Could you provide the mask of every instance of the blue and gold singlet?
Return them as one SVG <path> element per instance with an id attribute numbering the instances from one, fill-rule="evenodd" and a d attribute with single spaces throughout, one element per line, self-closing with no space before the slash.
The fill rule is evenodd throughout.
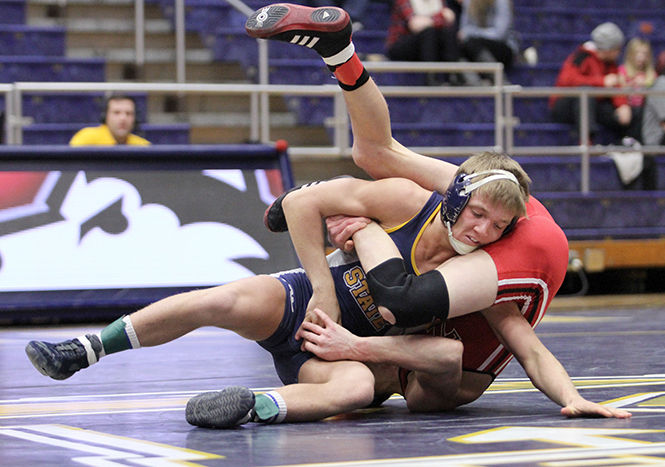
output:
<path id="1" fill-rule="evenodd" d="M 312 294 L 311 285 L 303 269 L 295 269 L 272 275 L 282 282 L 286 291 L 286 300 L 284 316 L 277 331 L 269 338 L 258 343 L 272 354 L 278 375 L 284 384 L 291 384 L 297 382 L 297 376 L 301 365 L 314 355 L 300 351 L 300 342 L 295 340 L 294 335 L 304 318 L 306 309 Z M 327 257 L 334 282 L 344 327 L 358 336 L 374 336 L 385 335 L 392 326 L 382 318 L 369 292 L 364 271 L 357 257 L 336 250 Z M 442 198 L 441 194 L 434 192 L 418 214 L 403 224 L 388 230 L 390 236 L 397 246 L 407 265 L 407 273 L 418 273 L 414 258 L 415 246 L 431 218 L 439 213 Z"/>

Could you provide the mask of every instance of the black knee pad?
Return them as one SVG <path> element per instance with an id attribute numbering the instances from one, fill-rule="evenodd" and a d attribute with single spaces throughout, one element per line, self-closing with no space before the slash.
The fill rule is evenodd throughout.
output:
<path id="1" fill-rule="evenodd" d="M 446 283 L 441 273 L 435 270 L 419 275 L 407 274 L 403 258 L 391 258 L 372 269 L 366 273 L 369 288 L 376 305 L 388 308 L 395 317 L 397 326 L 406 327 L 417 326 L 431 322 L 435 318 L 446 320 L 449 310 L 449 297 Z"/>

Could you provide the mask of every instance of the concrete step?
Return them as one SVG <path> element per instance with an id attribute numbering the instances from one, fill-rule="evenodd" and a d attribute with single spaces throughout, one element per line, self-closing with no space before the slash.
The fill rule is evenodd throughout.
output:
<path id="1" fill-rule="evenodd" d="M 206 113 L 196 112 L 189 112 L 183 113 L 180 112 L 176 113 L 150 113 L 150 123 L 161 124 L 188 123 L 192 126 L 199 127 L 208 127 L 212 126 L 227 127 L 250 127 L 251 123 L 249 114 L 245 112 L 210 112 Z M 294 115 L 288 112 L 284 113 L 272 112 L 270 119 L 271 126 L 295 126 L 297 122 Z"/>
<path id="2" fill-rule="evenodd" d="M 145 4 L 145 64 L 139 70 L 135 63 L 134 0 L 127 0 L 28 0 L 28 24 L 47 26 L 62 26 L 67 28 L 66 55 L 71 58 L 103 58 L 106 62 L 106 81 L 173 82 L 177 79 L 176 65 L 175 34 L 172 25 L 165 19 L 158 5 Z M 187 33 L 185 39 L 185 78 L 187 82 L 227 83 L 232 82 L 247 82 L 247 75 L 241 66 L 232 62 L 226 63 L 214 62 L 212 49 L 206 48 L 197 34 Z"/>
<path id="3" fill-rule="evenodd" d="M 68 50 L 81 49 L 109 50 L 120 49 L 134 49 L 136 41 L 134 32 L 119 33 L 110 31 L 94 32 L 74 32 L 68 31 L 66 38 L 66 46 Z M 152 49 L 159 50 L 175 50 L 176 44 L 175 34 L 170 31 L 163 33 L 149 33 L 144 36 L 144 47 L 148 50 Z M 197 51 L 205 48 L 196 34 L 187 34 L 185 37 L 185 47 L 188 51 L 193 50 Z M 208 56 L 212 58 L 211 51 Z"/>
<path id="4" fill-rule="evenodd" d="M 129 62 L 118 62 L 108 61 L 106 65 L 106 80 L 111 81 L 171 82 L 176 82 L 176 62 L 155 63 L 150 61 L 144 65 L 143 70 L 137 70 L 133 60 Z M 193 83 L 243 83 L 248 81 L 244 71 L 240 65 L 232 63 L 188 63 L 185 70 L 186 82 Z"/>
<path id="5" fill-rule="evenodd" d="M 51 17 L 32 17 L 27 20 L 29 26 L 48 27 L 65 27 L 69 33 L 94 33 L 98 34 L 107 33 L 130 33 L 133 35 L 135 30 L 133 18 L 130 22 L 127 18 L 117 19 L 111 18 L 89 17 L 59 17 L 55 18 Z M 168 33 L 173 34 L 174 30 L 169 21 L 165 19 L 156 18 L 145 20 L 144 29 L 146 34 L 164 34 Z"/>
<path id="6" fill-rule="evenodd" d="M 148 112 L 152 114 L 165 113 L 187 112 L 192 113 L 249 113 L 250 109 L 250 97 L 243 95 L 211 95 L 207 94 L 195 95 L 194 94 L 181 96 L 164 94 L 150 94 L 148 97 Z M 289 112 L 286 103 L 282 96 L 270 96 L 269 103 L 271 112 Z"/>
<path id="7" fill-rule="evenodd" d="M 26 16 L 29 18 L 51 18 L 55 19 L 74 18 L 100 18 L 104 20 L 122 20 L 133 23 L 135 13 L 134 10 L 134 0 L 27 0 Z M 144 16 L 146 20 L 151 19 L 164 19 L 159 7 L 155 5 L 146 4 L 144 10 Z"/>
<path id="8" fill-rule="evenodd" d="M 67 56 L 71 58 L 103 58 L 109 62 L 130 63 L 135 60 L 135 48 L 107 48 L 86 47 L 82 48 L 67 48 Z M 145 49 L 145 63 L 174 63 L 176 59 L 176 51 L 171 49 Z M 185 56 L 186 64 L 212 64 L 212 52 L 206 49 L 189 49 L 185 51 Z"/>
<path id="9" fill-rule="evenodd" d="M 237 144 L 241 144 L 250 141 L 250 130 L 248 126 L 216 126 L 192 126 L 190 133 L 190 140 L 192 144 L 218 144 L 222 143 Z M 281 139 L 285 140 L 292 146 L 327 146 L 331 145 L 324 127 L 289 126 L 283 126 L 271 127 L 270 135 L 270 139 L 274 141 Z"/>

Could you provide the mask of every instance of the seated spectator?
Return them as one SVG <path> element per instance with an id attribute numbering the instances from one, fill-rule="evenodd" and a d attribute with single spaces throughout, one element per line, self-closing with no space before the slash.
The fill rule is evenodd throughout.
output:
<path id="1" fill-rule="evenodd" d="M 556 86 L 569 87 L 597 87 L 616 88 L 621 86 L 617 61 L 621 53 L 625 38 L 620 28 L 614 23 L 606 22 L 596 27 L 591 34 L 591 40 L 578 47 L 564 62 L 556 81 Z M 632 113 L 626 96 L 618 95 L 617 96 L 593 98 L 589 98 L 589 126 L 592 139 L 602 125 L 614 134 L 613 142 L 618 143 L 627 135 L 639 140 L 639 127 L 633 122 Z M 579 98 L 552 96 L 550 100 L 551 116 L 555 122 L 575 124 L 578 129 L 580 120 Z"/>
<path id="2" fill-rule="evenodd" d="M 619 73 L 624 87 L 635 89 L 643 89 L 652 86 L 656 78 L 656 74 L 653 62 L 653 54 L 650 42 L 648 40 L 636 37 L 630 40 L 626 46 L 624 63 L 619 66 Z M 641 126 L 642 113 L 645 96 L 642 94 L 632 94 L 628 96 L 628 102 L 631 107 L 636 125 Z"/>
<path id="3" fill-rule="evenodd" d="M 648 146 L 665 145 L 665 95 L 648 95 L 645 100 L 643 109 L 642 128 L 642 140 L 644 144 Z M 658 186 L 656 161 L 652 155 L 645 154 L 645 158 L 643 171 L 641 175 L 642 183 L 642 188 L 646 190 L 656 190 Z M 665 50 L 659 54 L 655 68 L 657 76 L 654 82 L 650 89 L 661 91 L 665 91 Z"/>
<path id="4" fill-rule="evenodd" d="M 461 56 L 466 59 L 473 62 L 499 62 L 503 64 L 505 72 L 509 70 L 518 51 L 518 42 L 515 32 L 512 28 L 513 18 L 511 0 L 464 0 L 459 33 Z"/>
<path id="5" fill-rule="evenodd" d="M 642 140 L 645 145 L 665 145 L 665 95 L 651 95 L 646 97 L 644 107 L 644 111 L 642 127 Z M 659 54 L 656 69 L 657 76 L 651 88 L 654 90 L 665 91 L 665 50 Z"/>
<path id="6" fill-rule="evenodd" d="M 458 43 L 456 35 L 456 17 L 454 11 L 446 5 L 443 0 L 394 0 L 386 44 L 387 54 L 390 60 L 399 61 L 458 62 L 460 56 Z M 432 74 L 430 78 L 431 84 L 436 84 Z M 441 78 L 446 81 L 448 77 Z"/>
<path id="7" fill-rule="evenodd" d="M 616 166 L 621 174 L 620 167 L 632 167 L 625 161 L 632 160 L 637 163 L 632 164 L 633 172 L 639 174 L 627 183 L 623 180 L 625 189 L 654 189 L 656 167 L 654 157 L 642 154 L 640 146 L 644 102 L 645 98 L 644 94 L 628 94 L 628 100 L 632 113 L 632 127 L 641 131 L 633 138 L 624 138 L 624 145 L 632 146 L 637 150 L 633 153 L 614 154 L 615 161 L 624 160 Z M 618 67 L 622 86 L 634 90 L 644 89 L 653 85 L 656 74 L 653 62 L 653 54 L 650 42 L 644 38 L 635 37 L 628 42 L 624 55 L 624 63 Z"/>
<path id="8" fill-rule="evenodd" d="M 149 141 L 133 133 L 136 129 L 137 125 L 136 112 L 136 105 L 133 97 L 122 95 L 113 95 L 106 100 L 101 126 L 87 127 L 80 130 L 72 137 L 69 143 L 70 146 L 111 145 L 150 145 Z"/>
<path id="9" fill-rule="evenodd" d="M 626 47 L 625 54 L 624 63 L 619 66 L 619 73 L 622 79 L 622 86 L 638 89 L 642 89 L 652 86 L 656 77 L 656 73 L 653 61 L 653 54 L 650 42 L 645 39 L 635 37 L 629 41 Z M 629 103 L 633 109 L 640 109 L 643 105 L 645 96 L 642 94 L 633 94 L 628 96 Z"/>

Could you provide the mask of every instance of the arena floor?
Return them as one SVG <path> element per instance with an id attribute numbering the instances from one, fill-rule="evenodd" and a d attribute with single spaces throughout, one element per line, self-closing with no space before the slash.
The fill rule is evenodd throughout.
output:
<path id="1" fill-rule="evenodd" d="M 133 466 L 200 465 L 204 466 L 285 465 L 379 465 L 538 466 L 665 465 L 665 306 L 611 307 L 565 309 L 553 308 L 538 329 L 539 336 L 562 362 L 585 397 L 633 411 L 631 420 L 567 419 L 559 414 L 558 407 L 531 386 L 518 364 L 513 361 L 485 395 L 472 404 L 451 413 L 424 415 L 409 414 L 402 399 L 395 396 L 378 409 L 356 412 L 315 423 L 265 426 L 252 423 L 233 430 L 207 430 L 188 425 L 183 416 L 187 399 L 197 393 L 239 383 L 260 391 L 279 385 L 268 356 L 262 349 L 227 332 L 206 327 L 165 346 L 116 354 L 62 382 L 53 381 L 35 371 L 23 353 L 25 344 L 32 339 L 58 341 L 99 327 L 2 328 L 0 332 L 0 464 L 8 466 Z"/>

